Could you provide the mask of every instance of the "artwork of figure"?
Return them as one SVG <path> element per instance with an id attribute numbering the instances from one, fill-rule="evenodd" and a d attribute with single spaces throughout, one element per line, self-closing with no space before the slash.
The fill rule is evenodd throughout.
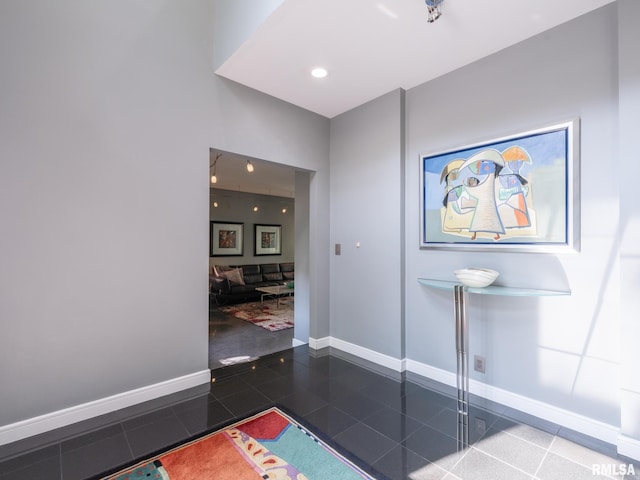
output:
<path id="1" fill-rule="evenodd" d="M 232 230 L 219 230 L 219 248 L 224 249 L 232 249 L 237 248 L 236 237 L 236 231 Z"/>
<path id="2" fill-rule="evenodd" d="M 500 173 L 499 177 L 500 187 L 498 193 L 498 210 L 505 228 L 523 228 L 532 226 L 527 199 L 530 199 L 528 181 L 519 173 L 525 163 L 531 163 L 531 159 L 528 153 L 522 148 L 518 146 L 512 146 L 502 152 L 502 156 L 505 163 L 505 167 Z"/>
<path id="3" fill-rule="evenodd" d="M 262 232 L 261 235 L 261 248 L 275 248 L 276 246 L 276 236 L 275 232 Z"/>
<path id="4" fill-rule="evenodd" d="M 461 173 L 466 177 L 464 181 L 466 191 L 477 201 L 469 229 L 472 241 L 476 239 L 478 232 L 492 234 L 494 240 L 498 240 L 505 231 L 498 213 L 495 195 L 495 179 L 505 164 L 500 153 L 493 149 L 486 149 L 472 156 L 460 166 Z M 464 170 L 468 168 L 469 174 Z"/>
<path id="5" fill-rule="evenodd" d="M 533 162 L 525 149 L 518 146 L 512 146 L 501 152 L 495 149 L 487 148 L 472 155 L 467 159 L 458 158 L 447 163 L 440 173 L 440 182 L 444 188 L 443 208 L 441 208 L 442 232 L 466 236 L 475 241 L 480 236 L 496 241 L 509 236 L 534 234 L 536 229 L 533 223 L 529 181 L 521 173 L 523 164 Z"/>
<path id="6" fill-rule="evenodd" d="M 573 250 L 575 235 L 578 230 L 576 223 L 575 202 L 578 197 L 572 192 L 578 184 L 574 163 L 579 138 L 576 134 L 574 121 L 542 129 L 532 130 L 521 134 L 503 137 L 487 142 L 477 143 L 420 156 L 420 248 L 484 250 L 525 251 L 543 246 L 550 251 L 557 248 Z"/>
<path id="7" fill-rule="evenodd" d="M 443 201 L 442 218 L 443 232 L 460 232 L 469 228 L 476 201 L 469 196 L 465 189 L 460 176 L 459 167 L 464 163 L 464 159 L 456 159 L 446 165 L 441 173 L 440 182 L 445 184 L 445 193 Z"/>

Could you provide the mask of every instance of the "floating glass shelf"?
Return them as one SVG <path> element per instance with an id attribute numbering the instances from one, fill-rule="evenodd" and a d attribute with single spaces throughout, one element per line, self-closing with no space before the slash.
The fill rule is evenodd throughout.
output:
<path id="1" fill-rule="evenodd" d="M 465 292 L 476 294 L 510 296 L 557 296 L 570 295 L 571 291 L 560 291 L 524 288 L 492 285 L 480 288 L 463 286 Z M 453 291 L 456 285 L 462 285 L 458 282 L 423 278 L 418 278 L 419 283 L 428 287 L 444 290 Z"/>

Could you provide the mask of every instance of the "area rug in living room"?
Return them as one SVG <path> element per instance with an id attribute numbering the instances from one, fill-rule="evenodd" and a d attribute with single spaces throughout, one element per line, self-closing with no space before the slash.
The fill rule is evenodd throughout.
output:
<path id="1" fill-rule="evenodd" d="M 220 310 L 239 319 L 244 320 L 273 332 L 294 327 L 294 301 L 292 297 L 287 297 L 277 300 L 272 300 L 244 303 L 221 307 Z"/>
<path id="2" fill-rule="evenodd" d="M 280 409 L 273 407 L 223 429 L 210 433 L 129 467 L 102 479 L 115 480 L 140 480 L 144 479 L 175 480 L 256 480 L 264 479 L 275 480 L 370 480 L 375 478 L 328 444 L 323 441 L 293 418 Z"/>

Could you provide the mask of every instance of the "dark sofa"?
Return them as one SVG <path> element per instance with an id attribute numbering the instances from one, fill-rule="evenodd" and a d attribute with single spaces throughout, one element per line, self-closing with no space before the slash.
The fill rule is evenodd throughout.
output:
<path id="1" fill-rule="evenodd" d="M 260 298 L 261 293 L 255 290 L 260 287 L 281 285 L 287 282 L 294 281 L 294 262 L 282 263 L 257 264 L 230 266 L 216 266 L 210 276 L 210 295 L 213 302 L 220 305 L 224 304 L 255 300 Z"/>

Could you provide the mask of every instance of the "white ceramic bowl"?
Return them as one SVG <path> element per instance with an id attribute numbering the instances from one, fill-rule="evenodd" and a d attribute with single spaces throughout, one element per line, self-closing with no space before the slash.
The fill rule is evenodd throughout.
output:
<path id="1" fill-rule="evenodd" d="M 464 268 L 466 269 L 455 270 L 454 274 L 463 285 L 470 287 L 482 288 L 492 284 L 498 276 L 499 272 L 490 269 L 478 268 Z"/>

